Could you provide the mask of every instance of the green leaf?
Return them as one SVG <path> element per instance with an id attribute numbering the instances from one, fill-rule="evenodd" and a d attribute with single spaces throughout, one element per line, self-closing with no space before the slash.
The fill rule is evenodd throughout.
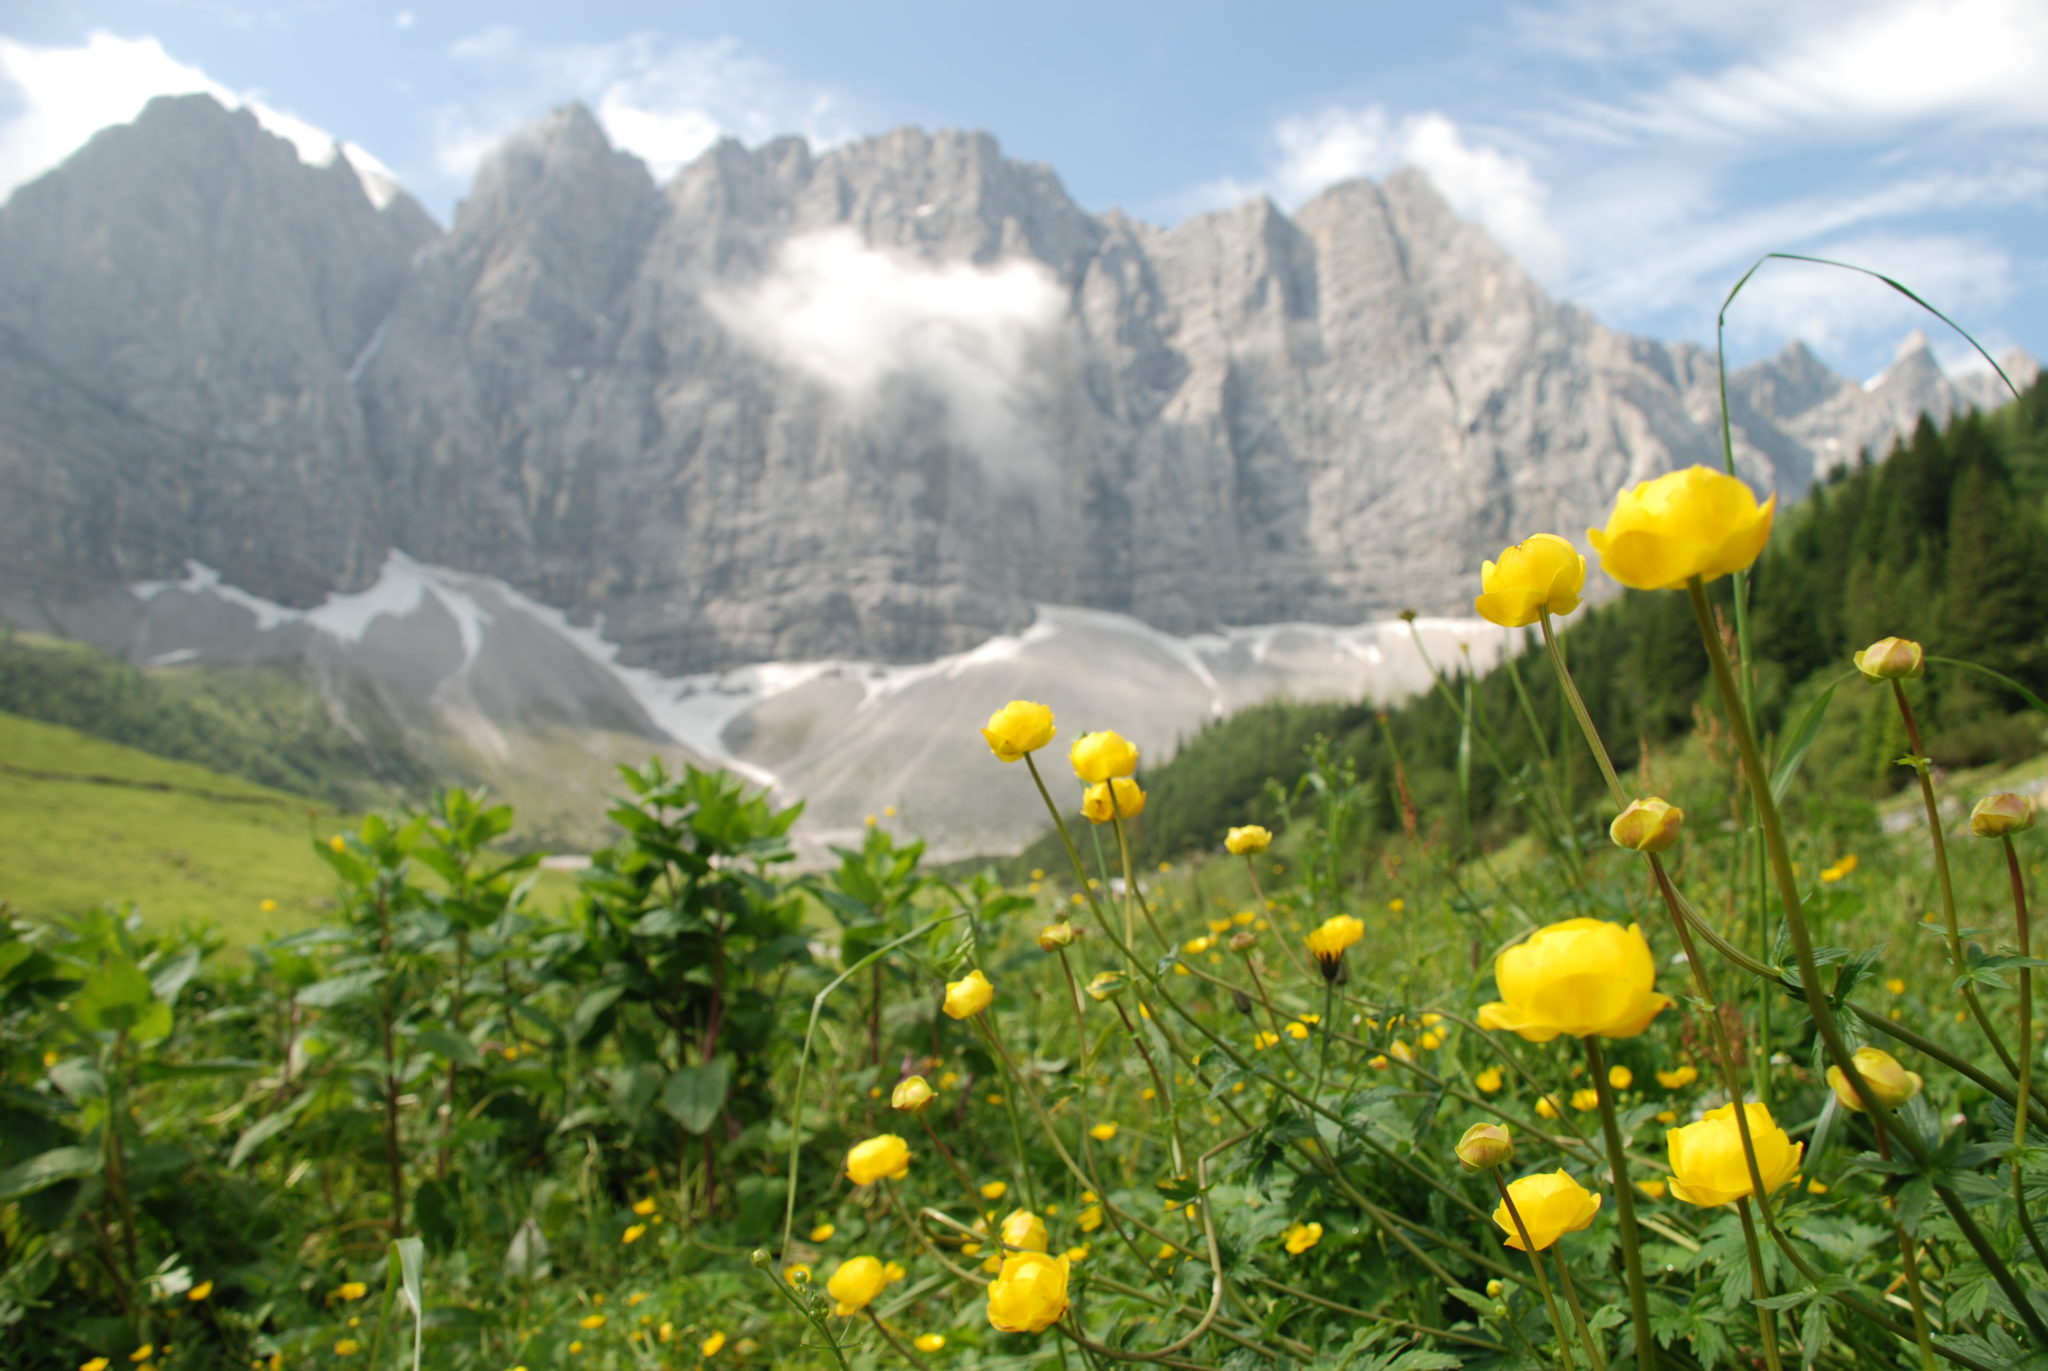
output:
<path id="1" fill-rule="evenodd" d="M 701 1135 L 715 1122 L 725 1102 L 731 1074 L 731 1058 L 722 1055 L 707 1063 L 680 1068 L 669 1080 L 663 1090 L 660 1101 L 661 1107 L 689 1133 Z"/>
<path id="2" fill-rule="evenodd" d="M 237 1168 L 246 1157 L 265 1142 L 285 1131 L 292 1123 L 297 1114 L 313 1097 L 309 1095 L 302 1095 L 290 1105 L 262 1119 L 242 1134 L 232 1151 L 228 1161 L 229 1170 Z"/>
<path id="3" fill-rule="evenodd" d="M 625 988 L 622 984 L 612 983 L 598 986 L 587 993 L 579 1003 L 571 1018 L 568 1031 L 568 1039 L 571 1044 L 581 1044 L 590 1033 L 598 1020 L 623 994 Z"/>
<path id="4" fill-rule="evenodd" d="M 298 992 L 297 999 L 300 1005 L 308 1007 L 331 1007 L 360 998 L 387 975 L 384 968 L 373 968 L 331 978 L 306 987 Z"/>
<path id="5" fill-rule="evenodd" d="M 416 1041 L 438 1056 L 470 1068 L 480 1068 L 483 1064 L 477 1049 L 467 1038 L 446 1029 L 429 1027 L 417 1031 Z"/>
<path id="6" fill-rule="evenodd" d="M 87 977 L 72 1004 L 81 1023 L 90 1030 L 126 1032 L 137 1042 L 152 1042 L 167 1036 L 173 1027 L 170 1006 L 156 999 L 150 981 L 133 962 L 124 957 L 113 957 Z"/>
<path id="7" fill-rule="evenodd" d="M 1788 738 L 1784 749 L 1771 774 L 1770 791 L 1774 801 L 1781 804 L 1806 754 L 1817 737 L 1827 710 L 1840 683 L 1839 679 L 1824 690 L 1808 709 Z"/>
<path id="8" fill-rule="evenodd" d="M 100 1153 L 95 1149 L 66 1145 L 44 1152 L 0 1173 L 0 1202 L 12 1201 L 62 1182 L 97 1173 L 101 1165 Z"/>

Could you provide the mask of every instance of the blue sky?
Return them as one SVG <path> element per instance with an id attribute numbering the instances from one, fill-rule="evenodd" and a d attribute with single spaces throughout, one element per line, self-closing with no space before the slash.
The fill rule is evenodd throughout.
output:
<path id="1" fill-rule="evenodd" d="M 330 135 L 375 158 L 445 223 L 484 150 L 511 128 L 570 98 L 590 104 L 615 140 L 665 172 L 725 133 L 750 142 L 789 132 L 826 145 L 904 124 L 987 128 L 1013 157 L 1051 164 L 1079 203 L 1165 223 L 1264 192 L 1290 208 L 1333 181 L 1420 164 L 1461 211 L 1487 225 L 1548 286 L 1614 326 L 1669 340 L 1710 341 L 1721 295 L 1759 252 L 1776 249 L 1846 257 L 1899 276 L 1998 347 L 2014 344 L 2048 357 L 2048 5 L 2039 0 L 1534 0 L 1456 5 L 1052 3 L 1019 6 L 865 3 L 477 3 L 212 0 L 8 0 L 0 5 L 0 193 L 47 168 L 101 125 L 129 118 L 150 93 L 203 88 L 253 106 L 315 148 Z M 1881 286 L 1815 268 L 1774 266 L 1735 305 L 1730 340 L 1747 357 L 1801 336 L 1848 374 L 1874 374 L 1917 317 Z M 1930 326 L 1945 358 L 1961 352 Z"/>

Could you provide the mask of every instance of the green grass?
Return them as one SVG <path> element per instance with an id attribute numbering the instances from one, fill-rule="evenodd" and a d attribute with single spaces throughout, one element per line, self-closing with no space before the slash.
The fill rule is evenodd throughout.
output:
<path id="1" fill-rule="evenodd" d="M 109 900 L 131 900 L 151 923 L 212 924 L 238 944 L 312 923 L 333 910 L 331 873 L 312 852 L 311 839 L 355 822 L 319 801 L 256 785 L 188 763 L 171 761 L 60 726 L 0 713 L 0 832 L 0 899 L 33 916 L 73 913 Z M 267 898 L 278 905 L 271 914 L 260 908 Z"/>

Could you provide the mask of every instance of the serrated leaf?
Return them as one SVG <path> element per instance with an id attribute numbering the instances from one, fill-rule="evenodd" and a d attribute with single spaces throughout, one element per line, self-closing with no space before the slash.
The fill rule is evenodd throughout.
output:
<path id="1" fill-rule="evenodd" d="M 726 1099 L 731 1075 L 732 1058 L 721 1055 L 706 1063 L 679 1068 L 669 1079 L 661 1092 L 660 1107 L 678 1122 L 687 1132 L 698 1135 L 705 1133 L 718 1118 Z"/>

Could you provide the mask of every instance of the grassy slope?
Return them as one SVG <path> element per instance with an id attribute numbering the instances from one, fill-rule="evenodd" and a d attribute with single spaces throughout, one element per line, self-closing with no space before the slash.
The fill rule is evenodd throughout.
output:
<path id="1" fill-rule="evenodd" d="M 94 738 L 69 728 L 0 713 L 0 832 L 0 898 L 31 915 L 62 915 L 108 900 L 131 899 L 151 921 L 213 923 L 237 943 L 310 923 L 331 909 L 331 875 L 312 853 L 309 840 L 353 821 L 321 803 Z M 66 778 L 99 777 L 122 785 L 25 773 L 56 773 Z M 277 900 L 276 913 L 261 913 L 264 899 Z"/>

